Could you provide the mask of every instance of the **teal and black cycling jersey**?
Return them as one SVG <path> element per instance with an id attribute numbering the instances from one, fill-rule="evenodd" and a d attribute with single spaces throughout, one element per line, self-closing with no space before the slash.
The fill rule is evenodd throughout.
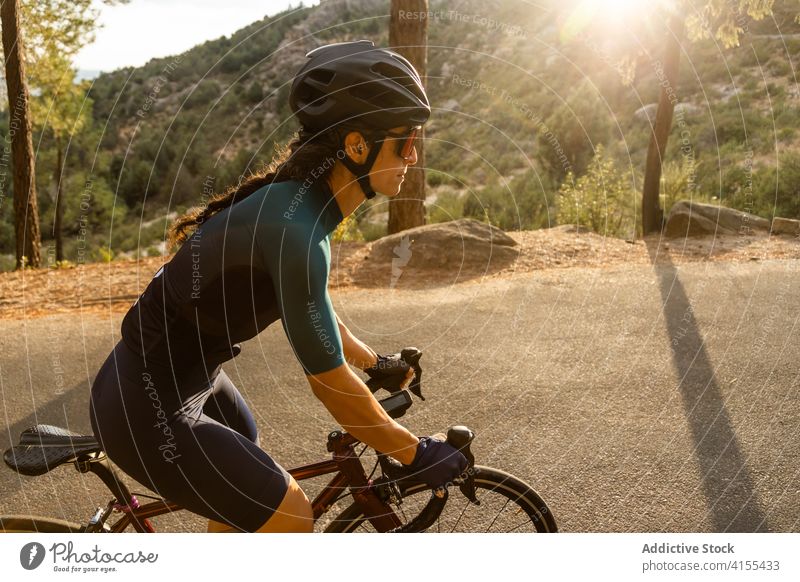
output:
<path id="1" fill-rule="evenodd" d="M 267 185 L 202 223 L 182 245 L 173 258 L 160 269 L 122 321 L 122 338 L 128 347 L 156 366 L 168 366 L 179 374 L 181 369 L 191 369 L 203 364 L 210 370 L 233 356 L 232 345 L 252 338 L 277 319 L 281 319 L 287 337 L 305 373 L 316 374 L 331 370 L 344 363 L 341 339 L 327 286 L 330 267 L 330 237 L 343 216 L 327 185 L 295 181 L 285 181 Z"/>
<path id="2" fill-rule="evenodd" d="M 288 181 L 265 186 L 202 223 L 154 277 L 123 319 L 122 336 L 98 372 L 92 386 L 89 412 L 93 432 L 114 464 L 152 490 L 191 511 L 246 531 L 255 531 L 270 518 L 287 493 L 292 477 L 261 446 L 256 421 L 246 401 L 220 365 L 235 355 L 234 344 L 250 339 L 279 318 L 304 372 L 316 375 L 344 364 L 341 340 L 327 287 L 330 264 L 330 237 L 343 215 L 326 185 L 310 186 L 304 182 Z"/>

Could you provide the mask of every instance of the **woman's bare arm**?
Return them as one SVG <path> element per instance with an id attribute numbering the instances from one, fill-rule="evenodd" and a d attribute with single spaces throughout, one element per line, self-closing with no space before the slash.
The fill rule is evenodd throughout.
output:
<path id="1" fill-rule="evenodd" d="M 372 366 L 377 363 L 377 355 L 375 351 L 353 335 L 336 313 L 336 318 L 338 325 L 342 342 L 343 353 L 347 362 L 360 369 L 364 369 Z"/>
<path id="2" fill-rule="evenodd" d="M 343 429 L 371 447 L 394 458 L 404 464 L 409 464 L 413 461 L 419 441 L 417 437 L 390 417 L 381 406 L 364 383 L 346 363 L 335 369 L 307 377 L 313 392 L 337 421 Z"/>

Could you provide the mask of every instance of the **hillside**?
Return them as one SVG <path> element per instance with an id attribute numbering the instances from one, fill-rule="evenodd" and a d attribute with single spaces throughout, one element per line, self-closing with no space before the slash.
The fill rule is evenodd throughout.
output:
<path id="1" fill-rule="evenodd" d="M 429 221 L 436 222 L 467 216 L 490 221 L 508 231 L 551 227 L 559 221 L 559 188 L 586 173 L 598 145 L 603 145 L 625 191 L 593 194 L 630 237 L 635 233 L 648 132 L 659 90 L 658 66 L 664 34 L 655 22 L 644 31 L 620 29 L 614 36 L 589 27 L 571 37 L 564 33 L 564 17 L 574 3 L 549 1 L 533 4 L 516 0 L 430 2 L 428 87 L 435 113 L 425 130 Z M 99 76 L 89 89 L 96 129 L 67 152 L 67 256 L 75 261 L 82 220 L 90 229 L 88 256 L 97 261 L 109 245 L 114 256 L 161 255 L 167 220 L 270 160 L 276 144 L 284 142 L 297 127 L 287 108 L 288 83 L 309 49 L 330 42 L 367 38 L 385 47 L 388 37 L 387 3 L 375 0 L 327 0 L 315 7 L 294 9 L 254 23 L 231 35 L 207 42 L 184 53 Z M 662 202 L 667 208 L 678 198 L 691 198 L 735 207 L 764 216 L 800 217 L 800 201 L 795 194 L 800 175 L 798 90 L 793 60 L 800 51 L 800 27 L 792 20 L 792 3 L 778 1 L 775 18 L 748 24 L 740 47 L 726 49 L 709 40 L 686 44 L 677 91 L 676 117 L 666 159 Z M 53 215 L 53 154 L 45 137 L 37 167 L 45 237 Z M 385 198 L 359 209 L 358 230 L 369 241 L 385 233 Z M 8 225 L 10 204 L 0 209 L 6 225 L 0 229 L 0 252 L 11 252 L 13 241 Z M 89 212 L 80 210 L 82 199 L 92 199 Z"/>

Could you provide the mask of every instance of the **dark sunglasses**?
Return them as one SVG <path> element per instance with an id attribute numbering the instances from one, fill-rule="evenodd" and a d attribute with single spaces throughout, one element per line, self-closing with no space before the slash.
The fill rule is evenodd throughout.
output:
<path id="1" fill-rule="evenodd" d="M 406 133 L 398 134 L 388 132 L 384 135 L 388 136 L 376 141 L 381 142 L 387 139 L 396 139 L 396 151 L 398 156 L 404 159 L 410 158 L 417 138 L 421 132 L 421 126 L 412 127 L 412 128 Z"/>

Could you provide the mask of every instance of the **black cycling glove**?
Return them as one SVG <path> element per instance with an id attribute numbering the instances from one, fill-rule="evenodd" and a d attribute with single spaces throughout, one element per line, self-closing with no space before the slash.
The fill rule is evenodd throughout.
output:
<path id="1" fill-rule="evenodd" d="M 410 367 L 401 357 L 401 353 L 397 353 L 386 356 L 378 355 L 378 359 L 377 364 L 364 370 L 370 377 L 366 384 L 373 393 L 382 387 L 392 393 L 399 391 Z"/>
<path id="2" fill-rule="evenodd" d="M 415 457 L 411 464 L 404 467 L 412 472 L 413 478 L 423 482 L 434 489 L 451 482 L 467 470 L 468 464 L 466 457 L 458 450 L 447 442 L 431 437 L 419 437 L 420 442 L 417 449 Z"/>

